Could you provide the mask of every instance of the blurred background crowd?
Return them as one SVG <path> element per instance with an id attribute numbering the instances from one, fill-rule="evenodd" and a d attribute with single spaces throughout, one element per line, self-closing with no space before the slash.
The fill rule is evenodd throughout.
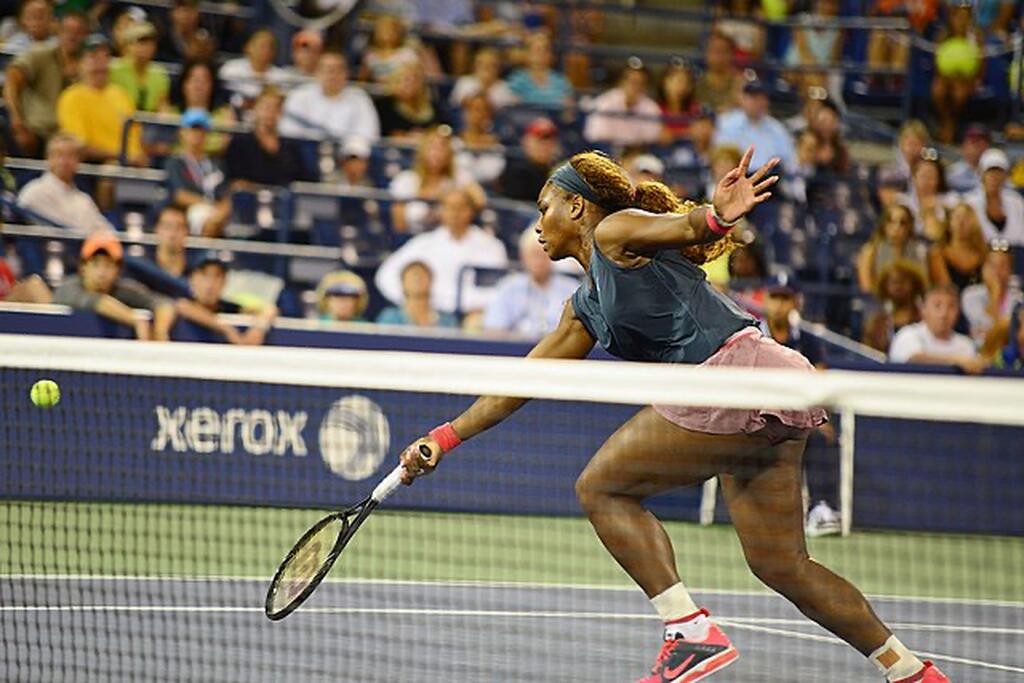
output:
<path id="1" fill-rule="evenodd" d="M 530 232 L 537 215 L 533 202 L 553 167 L 576 151 L 596 148 L 620 157 L 635 181 L 663 180 L 681 196 L 705 202 L 717 179 L 736 164 L 745 146 L 756 145 L 755 165 L 777 155 L 782 159 L 780 191 L 737 228 L 744 246 L 705 267 L 711 281 L 764 318 L 765 331 L 822 363 L 839 351 L 868 359 L 952 365 L 971 373 L 992 366 L 1021 370 L 1024 323 L 1020 277 L 1024 260 L 1024 122 L 1021 116 L 1022 3 L 1011 0 L 780 0 L 713 2 L 506 2 L 498 0 L 405 0 L 266 2 L 0 0 L 0 52 L 4 79 L 0 163 L 4 228 L 0 297 L 8 303 L 60 304 L 98 315 L 138 338 L 262 343 L 287 319 L 413 326 L 535 338 L 551 328 L 582 273 L 548 261 Z"/>

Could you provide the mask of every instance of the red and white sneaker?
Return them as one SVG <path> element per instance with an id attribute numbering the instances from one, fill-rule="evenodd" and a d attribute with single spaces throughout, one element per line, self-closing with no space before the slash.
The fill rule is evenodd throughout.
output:
<path id="1" fill-rule="evenodd" d="M 636 683 L 693 683 L 702 680 L 736 660 L 739 654 L 729 639 L 716 624 L 710 623 L 708 634 L 701 642 L 690 641 L 679 638 L 666 640 L 651 671 L 651 675 L 642 679 Z"/>
<path id="2" fill-rule="evenodd" d="M 930 661 L 924 661 L 924 669 L 910 677 L 898 681 L 895 683 L 950 683 L 950 679 L 944 674 Z"/>

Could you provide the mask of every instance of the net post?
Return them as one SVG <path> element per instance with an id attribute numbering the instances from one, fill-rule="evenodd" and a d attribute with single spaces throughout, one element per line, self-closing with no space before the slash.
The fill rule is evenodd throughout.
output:
<path id="1" fill-rule="evenodd" d="M 851 534 L 852 526 L 854 479 L 855 423 L 855 412 L 849 408 L 843 408 L 840 412 L 840 433 L 839 437 L 840 455 L 840 502 L 841 536 L 846 537 Z"/>
<path id="2" fill-rule="evenodd" d="M 714 521 L 718 482 L 718 478 L 714 476 L 705 481 L 702 487 L 702 491 L 699 514 L 699 523 L 704 526 L 711 525 Z"/>

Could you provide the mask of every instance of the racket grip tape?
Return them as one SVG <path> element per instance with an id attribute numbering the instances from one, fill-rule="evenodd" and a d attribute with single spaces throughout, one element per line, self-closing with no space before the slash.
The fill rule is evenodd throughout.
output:
<path id="1" fill-rule="evenodd" d="M 381 502 L 397 489 L 401 482 L 404 471 L 404 466 L 400 464 L 391 471 L 375 488 L 371 494 L 371 499 L 377 503 Z M 432 455 L 431 449 L 425 444 L 420 444 L 418 449 L 421 456 L 424 461 L 428 461 Z"/>

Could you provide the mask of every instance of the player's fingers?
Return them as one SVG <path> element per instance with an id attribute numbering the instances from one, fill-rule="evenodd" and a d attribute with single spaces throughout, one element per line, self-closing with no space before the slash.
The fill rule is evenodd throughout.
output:
<path id="1" fill-rule="evenodd" d="M 765 193 L 754 198 L 755 203 L 761 203 L 768 200 L 772 196 L 772 192 L 765 192 Z"/>
<path id="2" fill-rule="evenodd" d="M 749 146 L 741 159 L 738 167 L 742 175 L 746 176 L 752 158 L 754 153 L 754 146 Z"/>
<path id="3" fill-rule="evenodd" d="M 414 447 L 410 446 L 401 453 L 400 460 L 407 474 L 413 478 L 421 474 L 424 462 L 418 451 Z"/>
<path id="4" fill-rule="evenodd" d="M 750 178 L 751 182 L 756 183 L 766 176 L 780 161 L 779 157 L 774 157 L 759 168 Z"/>
<path id="5" fill-rule="evenodd" d="M 754 190 L 755 194 L 759 194 L 767 190 L 779 180 L 778 176 L 771 176 L 754 186 Z"/>

